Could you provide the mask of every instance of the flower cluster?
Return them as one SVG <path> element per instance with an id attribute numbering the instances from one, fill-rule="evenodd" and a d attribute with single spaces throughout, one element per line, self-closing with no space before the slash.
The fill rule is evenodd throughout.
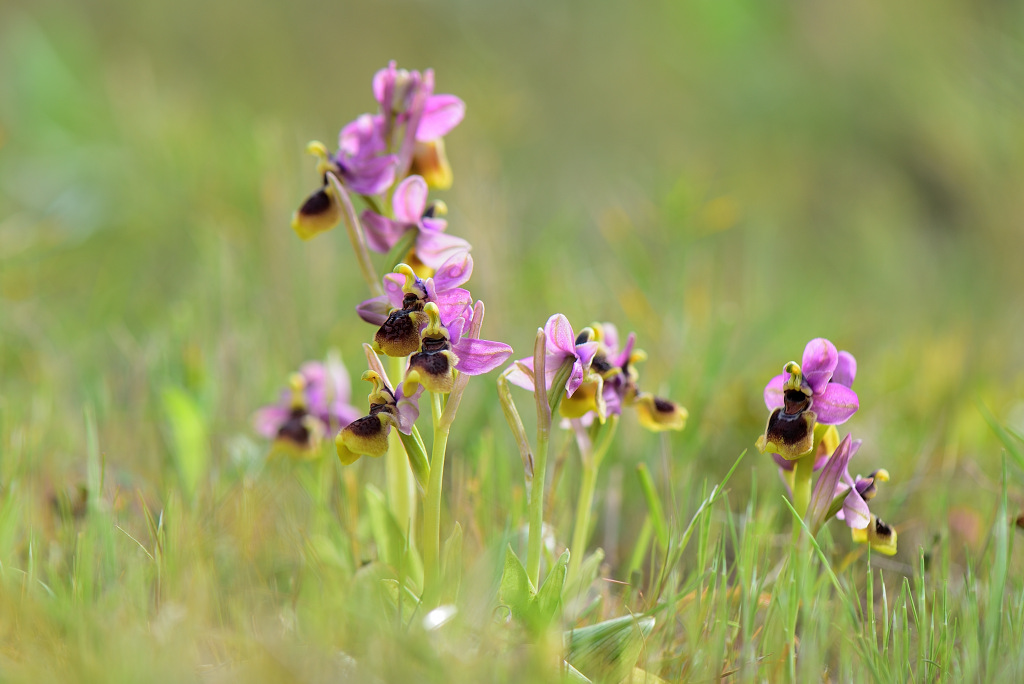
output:
<path id="1" fill-rule="evenodd" d="M 274 441 L 276 447 L 299 456 L 315 456 L 322 437 L 332 429 L 341 429 L 360 416 L 358 410 L 350 405 L 351 391 L 348 373 L 341 361 L 336 359 L 329 359 L 327 363 L 313 361 L 303 364 L 299 371 L 290 377 L 288 389 L 283 390 L 278 403 L 261 408 L 255 413 L 253 420 L 256 431 L 263 436 Z"/>
<path id="2" fill-rule="evenodd" d="M 630 333 L 620 348 L 618 330 L 613 323 L 596 323 L 575 335 L 567 317 L 556 313 L 546 322 L 546 385 L 550 387 L 561 367 L 571 362 L 571 369 L 565 384 L 565 395 L 559 406 L 560 414 L 566 419 L 581 419 L 586 425 L 596 419 L 603 423 L 609 415 L 621 415 L 623 406 L 635 407 L 641 424 L 652 431 L 683 430 L 689 413 L 685 408 L 667 399 L 639 390 L 637 383 L 639 377 L 635 364 L 646 359 L 646 354 L 635 348 L 635 333 Z M 534 390 L 534 358 L 529 357 L 516 360 L 506 373 L 509 382 L 530 391 Z"/>
<path id="3" fill-rule="evenodd" d="M 801 514 L 805 514 L 814 533 L 833 516 L 841 520 L 850 528 L 854 541 L 868 543 L 877 550 L 890 555 L 895 553 L 897 536 L 895 531 L 870 511 L 867 503 L 876 494 L 876 483 L 889 480 L 888 472 L 880 468 L 866 477 L 849 475 L 848 464 L 862 444 L 848 435 L 841 442 L 836 425 L 846 422 L 859 409 L 859 400 L 852 387 L 857 371 L 856 359 L 849 352 L 839 351 L 828 339 L 816 338 L 806 345 L 800 364 L 788 362 L 783 373 L 771 379 L 764 390 L 764 402 L 771 411 L 764 434 L 757 439 L 758 451 L 771 454 Z M 819 474 L 808 501 L 799 501 L 798 494 L 812 473 Z"/>
<path id="4" fill-rule="evenodd" d="M 505 362 L 513 352 L 507 344 L 478 338 L 485 308 L 463 286 L 472 274 L 471 245 L 464 239 L 447 235 L 446 204 L 429 198 L 430 190 L 450 188 L 453 179 L 442 139 L 463 120 L 466 105 L 455 95 L 434 94 L 434 71 L 399 70 L 393 62 L 373 76 L 372 90 L 377 112 L 360 115 L 341 129 L 336 151 L 315 140 L 307 148 L 316 158 L 321 187 L 308 197 L 293 217 L 292 228 L 306 240 L 345 221 L 366 283 L 377 295 L 357 307 L 359 316 L 378 327 L 372 345 L 365 345 L 370 369 L 361 377 L 372 384 L 366 416 L 346 405 L 344 421 L 317 420 L 304 391 L 306 380 L 296 378 L 293 394 L 270 414 L 282 425 L 272 424 L 260 414 L 261 433 L 293 435 L 310 453 L 329 428 L 340 428 L 334 441 L 343 464 L 351 463 L 361 455 L 381 456 L 388 451 L 388 437 L 393 426 L 401 433 L 414 470 L 423 474 L 422 443 L 414 425 L 419 413 L 418 401 L 423 391 L 456 396 L 458 377 L 484 374 Z M 379 281 L 367 249 L 385 254 L 395 249 L 402 262 Z M 400 373 L 397 384 L 392 385 L 375 352 L 397 359 L 391 373 Z M 354 197 L 366 205 L 360 214 L 354 207 Z M 449 422 L 459 401 L 451 405 Z"/>
<path id="5" fill-rule="evenodd" d="M 375 350 L 391 357 L 410 357 L 404 381 L 405 386 L 421 385 L 431 392 L 450 393 L 454 387 L 455 371 L 471 376 L 485 373 L 496 368 L 511 356 L 512 348 L 504 343 L 479 339 L 473 331 L 474 320 L 482 313 L 482 302 L 474 303 L 469 291 L 461 287 L 471 276 L 473 267 L 472 257 L 464 251 L 450 257 L 432 277 L 420 278 L 412 267 L 403 263 L 383 279 L 384 295 L 363 302 L 356 310 L 365 321 L 378 326 L 373 343 Z"/>
<path id="6" fill-rule="evenodd" d="M 452 173 L 445 154 L 443 137 L 462 121 L 465 104 L 453 95 L 435 95 L 433 70 L 422 72 L 397 69 L 393 61 L 373 78 L 373 94 L 378 106 L 378 113 L 362 115 L 343 127 L 339 135 L 338 148 L 333 154 L 323 143 L 313 141 L 307 150 L 317 158 L 317 172 L 321 179 L 321 187 L 307 198 L 293 217 L 292 227 L 301 238 L 307 239 L 332 228 L 341 220 L 350 193 L 363 197 L 369 207 L 362 214 L 366 244 L 376 252 L 387 252 L 409 233 L 416 244 L 409 252 L 415 263 L 431 269 L 437 268 L 452 255 L 470 248 L 465 240 L 445 235 L 444 203 L 427 203 L 428 187 L 446 189 L 452 184 Z M 392 216 L 385 216 L 380 207 L 387 206 L 390 192 Z"/>
<path id="7" fill-rule="evenodd" d="M 369 405 L 368 414 L 353 421 L 341 429 L 334 440 L 341 463 L 349 465 L 357 460 L 360 455 L 383 456 L 388 450 L 388 437 L 391 427 L 396 427 L 405 435 L 411 434 L 412 427 L 419 415 L 418 400 L 420 391 L 407 396 L 400 387 L 396 392 L 390 387 L 382 369 L 365 371 L 361 379 L 372 383 L 373 387 L 367 398 Z"/>

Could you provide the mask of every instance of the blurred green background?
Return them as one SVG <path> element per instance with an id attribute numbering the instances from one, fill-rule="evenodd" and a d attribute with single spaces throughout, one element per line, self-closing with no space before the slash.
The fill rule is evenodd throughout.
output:
<path id="1" fill-rule="evenodd" d="M 672 481 L 718 478 L 764 428 L 763 385 L 814 336 L 826 336 L 858 357 L 861 410 L 847 427 L 866 442 L 851 469 L 889 468 L 892 478 L 876 510 L 897 525 L 912 560 L 917 542 L 948 529 L 976 545 L 999 484 L 999 447 L 977 410 L 981 401 L 1003 422 L 1024 429 L 1024 313 L 1020 262 L 1024 252 L 1024 10 L 1014 2 L 831 3 L 710 0 L 675 2 L 161 2 L 9 0 L 0 7 L 0 476 L 36 478 L 39 497 L 85 478 L 85 406 L 95 412 L 100 445 L 113 480 L 159 499 L 169 484 L 164 391 L 179 386 L 202 398 L 213 477 L 259 448 L 247 421 L 301 361 L 338 348 L 358 378 L 360 349 L 372 331 L 353 314 L 365 290 L 340 230 L 303 244 L 289 229 L 289 215 L 318 181 L 304 143 L 314 137 L 332 144 L 341 125 L 374 106 L 369 79 L 391 58 L 404 68 L 436 68 L 438 91 L 458 94 L 467 103 L 467 120 L 447 138 L 456 184 L 442 196 L 450 208 L 450 231 L 474 243 L 473 293 L 488 305 L 486 332 L 526 355 L 536 327 L 560 310 L 578 327 L 602 319 L 636 331 L 649 356 L 641 384 L 684 403 L 692 414 L 688 429 L 662 443 L 626 419 L 617 458 L 626 465 L 648 458 Z M 460 451 L 490 429 L 518 484 L 518 463 L 488 379 L 474 381 L 451 447 Z M 769 459 L 750 455 L 733 485 L 740 501 L 755 472 L 772 499 L 780 492 Z M 630 477 L 623 527 L 637 526 L 642 504 Z M 473 471 L 454 457 L 455 493 Z M 670 446 L 671 462 L 655 460 Z"/>

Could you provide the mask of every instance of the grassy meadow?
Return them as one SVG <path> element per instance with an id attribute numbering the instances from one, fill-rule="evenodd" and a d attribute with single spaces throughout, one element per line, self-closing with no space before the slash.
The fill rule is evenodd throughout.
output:
<path id="1" fill-rule="evenodd" d="M 944 1 L 847 5 L 734 0 L 636 3 L 467 2 L 286 3 L 15 0 L 0 4 L 0 681 L 507 682 L 583 681 L 560 665 L 565 658 L 592 681 L 1019 681 L 1024 675 L 1024 554 L 1018 517 L 1024 510 L 1024 86 L 1024 14 L 1014 3 Z M 302 242 L 289 227 L 292 213 L 319 182 L 305 143 L 317 138 L 333 146 L 339 127 L 375 106 L 369 80 L 391 58 L 404 68 L 435 68 L 438 91 L 463 98 L 467 117 L 445 140 L 456 181 L 438 196 L 448 205 L 449 232 L 473 243 L 473 294 L 488 305 L 484 335 L 529 356 L 538 326 L 560 311 L 578 327 L 611 320 L 647 352 L 641 384 L 690 410 L 685 431 L 650 434 L 627 411 L 600 472 L 589 538 L 594 583 L 567 588 L 552 626 L 538 631 L 511 616 L 499 598 L 506 548 L 526 549 L 527 494 L 522 463 L 495 392 L 496 372 L 471 379 L 448 443 L 440 537 L 461 528 L 461 551 L 448 558 L 450 620 L 432 629 L 399 586 L 412 556 L 392 530 L 383 458 L 341 467 L 328 439 L 318 460 L 273 459 L 250 422 L 302 362 L 337 350 L 353 378 L 354 405 L 364 408 L 363 351 L 374 331 L 353 310 L 368 295 L 343 228 Z M 864 441 L 850 472 L 889 471 L 871 508 L 899 531 L 897 555 L 870 553 L 837 521 L 798 545 L 776 465 L 752 446 L 765 427 L 764 384 L 819 335 L 857 356 L 860 409 L 840 430 Z M 572 535 L 581 466 L 570 440 L 556 427 L 551 442 L 549 570 Z M 535 423 L 528 392 L 512 389 L 530 435 Z M 593 639 L 594 625 L 625 616 L 609 639 Z"/>

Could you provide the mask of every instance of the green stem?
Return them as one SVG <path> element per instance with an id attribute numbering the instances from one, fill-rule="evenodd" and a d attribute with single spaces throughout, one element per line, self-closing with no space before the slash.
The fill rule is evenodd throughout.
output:
<path id="1" fill-rule="evenodd" d="M 442 412 L 441 394 L 432 392 L 432 413 L 434 425 L 434 436 L 429 477 L 424 508 L 423 535 L 422 543 L 425 575 L 423 601 L 428 608 L 434 608 L 440 594 L 440 529 L 441 495 L 446 448 L 449 431 L 449 426 L 441 420 Z"/>
<path id="2" fill-rule="evenodd" d="M 793 478 L 793 494 L 792 499 L 794 508 L 801 519 L 805 518 L 811 495 L 813 470 L 815 458 L 815 451 L 811 450 L 809 454 L 796 460 Z M 799 539 L 801 527 L 794 524 L 793 535 L 794 543 Z"/>
<path id="3" fill-rule="evenodd" d="M 416 486 L 408 455 L 397 430 L 391 430 L 385 464 L 388 494 L 391 508 L 396 520 L 407 535 L 415 528 L 416 506 Z M 403 358 L 391 358 L 391 375 L 401 380 L 403 370 Z"/>
<path id="4" fill-rule="evenodd" d="M 549 401 L 546 379 L 546 335 L 544 329 L 538 329 L 534 349 L 534 396 L 537 408 L 537 434 L 535 456 L 533 464 L 529 503 L 529 525 L 527 563 L 526 568 L 528 576 L 534 587 L 539 587 L 541 554 L 543 537 L 543 511 L 546 469 L 552 410 Z"/>
<path id="5" fill-rule="evenodd" d="M 574 425 L 577 431 L 583 471 L 570 550 L 570 556 L 567 574 L 567 583 L 576 579 L 583 560 L 589 535 L 593 503 L 600 466 L 607 452 L 617 428 L 617 416 L 611 416 L 606 424 L 599 426 L 596 444 L 588 436 L 584 436 L 582 426 L 578 424 Z"/>
<path id="6" fill-rule="evenodd" d="M 596 487 L 598 472 L 598 468 L 592 461 L 584 464 L 572 538 L 570 548 L 570 556 L 567 574 L 567 582 L 573 582 L 577 577 L 582 561 L 590 526 L 591 512 Z"/>

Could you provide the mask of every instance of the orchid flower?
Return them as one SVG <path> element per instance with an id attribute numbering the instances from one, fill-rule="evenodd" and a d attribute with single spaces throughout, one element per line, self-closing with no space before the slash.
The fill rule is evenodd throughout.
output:
<path id="1" fill-rule="evenodd" d="M 293 217 L 292 227 L 301 238 L 308 239 L 335 226 L 341 218 L 340 200 L 327 180 L 327 173 L 333 174 L 346 187 L 356 194 L 375 195 L 382 193 L 394 184 L 398 157 L 386 153 L 382 117 L 364 114 L 345 126 L 339 134 L 339 149 L 332 156 L 323 143 L 313 141 L 306 149 L 318 158 L 317 173 L 323 180 L 322 187 L 307 198 Z"/>
<path id="2" fill-rule="evenodd" d="M 758 448 L 763 452 L 775 453 L 786 459 L 792 460 L 807 454 L 814 446 L 814 424 L 835 425 L 843 423 L 855 413 L 859 406 L 857 395 L 851 388 L 856 372 L 856 360 L 847 352 L 838 352 L 831 342 L 823 338 L 817 338 L 806 344 L 801 363 L 787 362 L 783 373 L 771 379 L 764 390 L 764 401 L 771 412 L 765 433 L 758 441 Z"/>
<path id="3" fill-rule="evenodd" d="M 395 427 L 404 434 L 410 434 L 414 423 L 419 414 L 418 404 L 419 390 L 406 394 L 401 387 L 397 392 L 389 387 L 381 374 L 374 370 L 368 370 L 362 375 L 362 379 L 373 384 L 373 388 L 368 396 L 369 412 L 366 416 L 354 420 L 340 431 L 334 439 L 339 458 L 344 466 L 356 461 L 362 454 L 377 457 L 383 456 L 387 451 L 387 441 L 391 428 Z"/>
<path id="4" fill-rule="evenodd" d="M 420 331 L 428 323 L 423 311 L 426 303 L 434 303 L 438 307 L 442 322 L 449 323 L 460 317 L 472 318 L 472 297 L 469 291 L 459 286 L 465 283 L 472 273 L 473 261 L 467 252 L 451 257 L 432 277 L 421 279 L 408 264 L 399 264 L 393 273 L 384 277 L 384 295 L 362 302 L 356 309 L 362 319 L 379 327 L 374 340 L 374 348 L 390 356 L 403 357 L 418 351 L 420 346 Z"/>
<path id="5" fill-rule="evenodd" d="M 342 427 L 359 417 L 359 411 L 350 405 L 350 386 L 347 371 L 339 360 L 329 360 L 327 364 L 316 362 L 307 362 L 289 379 L 289 388 L 283 391 L 279 403 L 258 409 L 253 418 L 254 427 L 259 434 L 275 441 L 275 446 L 284 447 L 300 455 L 315 453 L 322 437 L 329 429 Z"/>
<path id="6" fill-rule="evenodd" d="M 848 469 L 849 460 L 857 453 L 861 443 L 847 435 L 828 458 L 812 491 L 807 513 L 808 525 L 814 534 L 832 517 L 840 519 L 850 528 L 853 541 L 860 543 L 869 543 L 874 549 L 891 556 L 896 552 L 897 536 L 894 530 L 875 516 L 868 508 L 867 501 L 873 498 L 876 492 L 875 481 L 888 481 L 888 471 L 878 470 L 866 478 L 851 478 Z"/>
<path id="7" fill-rule="evenodd" d="M 438 304 L 429 301 L 423 308 L 429 322 L 422 331 L 420 351 L 411 356 L 403 387 L 407 393 L 419 385 L 431 392 L 448 393 L 453 389 L 456 371 L 470 376 L 483 374 L 497 368 L 511 356 L 512 348 L 507 344 L 495 341 L 476 339 L 464 334 L 470 329 L 472 318 L 458 317 L 447 324 L 443 323 Z"/>
<path id="8" fill-rule="evenodd" d="M 451 94 L 433 95 L 433 71 L 428 69 L 423 73 L 398 69 L 393 60 L 388 66 L 375 74 L 373 81 L 374 96 L 380 105 L 388 136 L 403 127 L 416 126 L 413 135 L 404 134 L 402 139 L 411 141 L 411 152 L 407 143 L 402 145 L 403 162 L 407 160 L 411 165 L 411 173 L 421 175 L 431 188 L 446 189 L 452 185 L 452 172 L 445 154 L 443 138 L 463 120 L 465 112 L 465 103 L 459 98 Z"/>
<path id="9" fill-rule="evenodd" d="M 593 329 L 585 328 L 578 337 L 574 334 L 571 324 L 563 314 L 554 314 L 547 321 L 544 330 L 546 336 L 545 357 L 545 384 L 550 387 L 562 364 L 572 359 L 572 367 L 565 387 L 566 397 L 571 397 L 581 386 L 599 347 L 599 343 L 592 339 Z M 507 380 L 513 384 L 534 392 L 534 363 L 533 356 L 517 360 L 507 373 Z"/>
<path id="10" fill-rule="evenodd" d="M 650 431 L 683 430 L 689 414 L 685 408 L 668 399 L 640 391 L 637 385 L 639 376 L 635 364 L 646 359 L 646 354 L 641 350 L 635 348 L 636 333 L 629 333 L 624 345 L 620 348 L 617 327 L 611 323 L 593 323 L 594 339 L 600 344 L 591 364 L 591 368 L 580 390 L 571 397 L 564 399 L 560 407 L 562 416 L 568 418 L 580 418 L 584 425 L 589 425 L 595 417 L 602 422 L 607 415 L 621 415 L 623 406 L 635 407 L 641 425 Z M 599 387 L 601 392 L 600 401 L 594 396 Z"/>
<path id="11" fill-rule="evenodd" d="M 398 185 L 392 199 L 394 219 L 390 219 L 368 209 L 363 212 L 361 219 L 366 231 L 368 246 L 376 252 L 386 253 L 409 231 L 417 231 L 412 252 L 419 261 L 430 269 L 439 269 L 449 258 L 472 249 L 466 240 L 446 234 L 447 221 L 440 217 L 447 213 L 443 203 L 427 203 L 428 184 L 421 176 L 415 175 L 407 178 Z"/>

